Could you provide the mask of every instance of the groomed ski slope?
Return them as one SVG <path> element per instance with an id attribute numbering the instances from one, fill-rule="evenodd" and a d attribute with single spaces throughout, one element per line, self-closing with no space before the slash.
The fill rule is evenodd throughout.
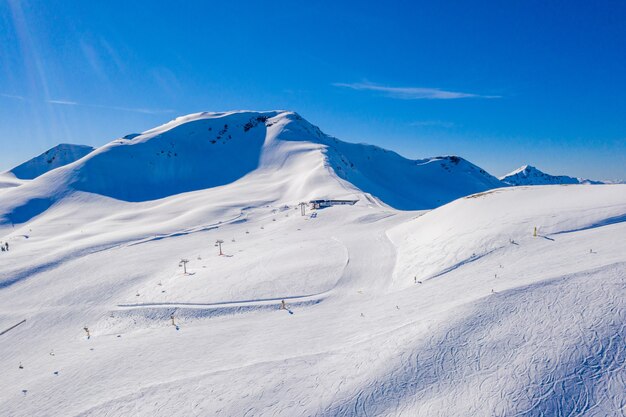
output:
<path id="1" fill-rule="evenodd" d="M 472 195 L 428 212 L 396 211 L 362 193 L 356 206 L 337 206 L 301 216 L 297 202 L 267 198 L 271 184 L 245 180 L 226 186 L 175 195 L 159 200 L 134 203 L 76 191 L 27 223 L 0 228 L 1 240 L 11 243 L 11 251 L 0 254 L 0 332 L 24 319 L 28 321 L 0 336 L 0 408 L 2 415 L 137 416 L 452 416 L 626 415 L 626 185 L 511 187 Z M 215 240 L 222 239 L 225 256 L 218 256 Z M 178 265 L 181 258 L 189 259 L 186 276 Z M 292 314 L 278 308 L 283 298 Z M 171 314 L 180 330 L 171 325 Z"/>

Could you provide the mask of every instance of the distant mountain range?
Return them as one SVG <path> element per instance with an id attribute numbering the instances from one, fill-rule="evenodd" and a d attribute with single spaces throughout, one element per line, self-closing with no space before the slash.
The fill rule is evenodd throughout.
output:
<path id="1" fill-rule="evenodd" d="M 479 167 L 458 156 L 445 156 L 411 160 L 376 146 L 348 143 L 327 135 L 294 112 L 284 111 L 252 112 L 247 110 L 223 113 L 198 113 L 178 118 L 164 125 L 138 135 L 134 134 L 113 141 L 97 149 L 81 146 L 61 145 L 11 170 L 17 178 L 35 178 L 16 187 L 5 188 L 0 206 L 0 216 L 15 222 L 25 221 L 43 212 L 56 202 L 77 192 L 85 192 L 129 202 L 140 202 L 164 198 L 178 194 L 227 186 L 238 194 L 254 195 L 275 202 L 293 202 L 321 199 L 349 198 L 406 210 L 432 209 L 463 196 L 504 186 L 499 180 Z"/>
<path id="2" fill-rule="evenodd" d="M 24 222 L 45 211 L 56 202 L 76 192 L 84 192 L 130 202 L 139 202 L 159 199 L 178 194 L 221 187 L 226 187 L 275 202 L 295 202 L 316 199 L 356 199 L 404 210 L 432 209 L 464 196 L 506 186 L 557 184 L 599 184 L 603 182 L 564 176 L 553 176 L 527 165 L 499 179 L 459 156 L 444 156 L 413 160 L 405 158 L 394 152 L 372 145 L 348 143 L 327 135 L 296 113 L 288 111 L 235 111 L 222 113 L 203 112 L 180 117 L 166 124 L 142 133 L 128 135 L 96 149 L 90 146 L 61 144 L 28 161 L 0 175 L 0 189 L 4 198 L 0 202 L 0 221 Z"/>

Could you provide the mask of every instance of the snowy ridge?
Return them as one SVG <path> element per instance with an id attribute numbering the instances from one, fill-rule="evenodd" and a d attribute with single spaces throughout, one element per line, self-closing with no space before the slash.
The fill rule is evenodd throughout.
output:
<path id="1" fill-rule="evenodd" d="M 528 165 L 525 165 L 499 178 L 504 183 L 515 186 L 528 185 L 570 184 L 602 184 L 605 182 L 564 176 L 556 176 L 547 174 L 532 166 Z"/>
<path id="2" fill-rule="evenodd" d="M 17 178 L 31 180 L 47 172 L 71 163 L 85 156 L 95 149 L 91 146 L 67 144 L 60 144 L 19 165 L 8 171 Z"/>
<path id="3" fill-rule="evenodd" d="M 535 189 L 531 187 L 505 188 L 485 192 L 463 198 L 426 214 L 392 231 L 390 235 L 399 246 L 400 267 L 394 273 L 394 282 L 401 286 L 410 285 L 411 277 L 417 274 L 419 280 L 427 280 L 466 264 L 479 261 L 483 256 L 494 256 L 498 252 L 515 250 L 520 242 L 535 239 L 551 240 L 553 235 L 584 230 L 625 221 L 626 207 L 624 189 L 613 185 L 600 185 L 579 190 L 569 187 L 551 187 Z M 453 230 L 456 238 L 451 246 L 449 232 Z M 537 226 L 537 239 L 532 235 Z M 546 268 L 545 263 L 541 263 L 540 268 Z"/>
<path id="4" fill-rule="evenodd" d="M 90 153 L 86 157 L 52 171 L 25 185 L 0 204 L 0 221 L 18 223 L 39 215 L 69 194 L 80 191 L 130 202 L 146 202 L 184 193 L 226 186 L 242 186 L 265 190 L 267 200 L 284 203 L 323 198 L 355 199 L 363 201 L 376 201 L 399 209 L 426 209 L 436 207 L 459 197 L 501 186 L 501 182 L 478 167 L 461 158 L 453 156 L 411 161 L 395 153 L 374 146 L 346 143 L 326 135 L 295 113 L 282 111 L 264 112 L 241 111 L 225 113 L 199 113 L 178 118 L 164 125 L 127 139 L 118 139 Z"/>

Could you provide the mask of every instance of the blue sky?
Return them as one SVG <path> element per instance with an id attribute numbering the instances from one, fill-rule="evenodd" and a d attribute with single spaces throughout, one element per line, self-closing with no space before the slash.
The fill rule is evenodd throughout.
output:
<path id="1" fill-rule="evenodd" d="M 498 176 L 527 163 L 549 172 L 598 179 L 626 179 L 626 5 L 621 1 L 413 1 L 219 2 L 197 1 L 5 1 L 0 2 L 0 170 L 6 169 L 60 142 L 100 145 L 128 133 L 146 130 L 185 113 L 239 109 L 288 109 L 296 111 L 327 133 L 350 142 L 366 142 L 392 149 L 409 158 L 457 153 Z"/>

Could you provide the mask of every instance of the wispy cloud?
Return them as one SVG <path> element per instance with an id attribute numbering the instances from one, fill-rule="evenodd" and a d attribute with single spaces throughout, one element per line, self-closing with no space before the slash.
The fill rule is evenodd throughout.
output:
<path id="1" fill-rule="evenodd" d="M 48 103 L 52 104 L 71 105 L 79 105 L 79 103 L 73 101 L 65 100 L 47 100 Z"/>
<path id="2" fill-rule="evenodd" d="M 158 114 L 171 113 L 176 112 L 172 109 L 162 109 L 140 108 L 136 108 L 117 106 L 111 106 L 94 104 L 82 103 L 77 102 L 68 100 L 58 99 L 52 99 L 46 101 L 51 104 L 68 105 L 86 107 L 106 109 L 124 111 L 141 113 L 146 114 Z"/>
<path id="3" fill-rule="evenodd" d="M 173 113 L 176 111 L 172 109 L 135 108 L 133 107 L 113 106 L 83 103 L 65 99 L 50 99 L 42 101 L 40 100 L 31 100 L 22 96 L 12 94 L 0 93 L 0 97 L 3 97 L 32 103 L 35 102 L 41 102 L 54 105 L 75 106 L 96 108 L 114 110 L 147 114 L 160 114 Z"/>
<path id="4" fill-rule="evenodd" d="M 482 95 L 471 93 L 448 91 L 437 88 L 407 87 L 396 87 L 384 86 L 367 82 L 359 83 L 334 83 L 332 86 L 357 90 L 372 91 L 381 93 L 388 97 L 393 98 L 406 100 L 429 99 L 442 99 L 446 100 L 451 99 L 474 98 L 501 98 L 498 96 Z"/>
<path id="5" fill-rule="evenodd" d="M 7 98 L 16 99 L 22 101 L 26 100 L 25 99 L 24 97 L 17 95 L 10 94 L 4 93 L 0 93 L 0 96 L 3 97 Z"/>

